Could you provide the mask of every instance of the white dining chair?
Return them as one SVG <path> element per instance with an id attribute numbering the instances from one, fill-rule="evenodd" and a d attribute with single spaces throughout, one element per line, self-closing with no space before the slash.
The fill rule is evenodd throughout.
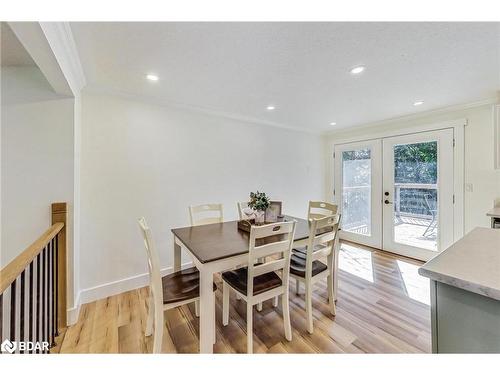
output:
<path id="1" fill-rule="evenodd" d="M 248 202 L 237 202 L 238 211 L 239 215 L 239 220 L 243 220 L 249 218 L 245 210 L 248 209 Z M 257 311 L 262 311 L 263 307 L 263 306 L 262 302 L 257 304 L 257 308 L 256 306 Z M 273 306 L 277 308 L 278 302 L 278 297 L 273 298 Z M 237 293 L 237 299 L 239 300 L 241 299 L 239 295 Z M 263 262 L 262 258 L 257 260 L 259 262 Z"/>
<path id="2" fill-rule="evenodd" d="M 322 218 L 326 216 L 336 215 L 338 211 L 338 206 L 334 204 L 328 202 L 320 201 L 310 201 L 308 208 L 308 220 Z"/>
<path id="3" fill-rule="evenodd" d="M 295 222 L 283 222 L 251 227 L 249 243 L 248 266 L 222 273 L 223 287 L 223 326 L 227 325 L 229 321 L 229 291 L 232 290 L 247 302 L 247 353 L 253 353 L 253 305 L 257 304 L 272 298 L 281 296 L 285 336 L 288 341 L 292 341 L 289 307 L 289 290 L 288 285 L 290 270 L 290 256 L 295 230 Z M 267 259 L 262 263 L 255 263 L 258 258 Z M 273 256 L 270 260 L 266 260 L 271 256 Z"/>
<path id="4" fill-rule="evenodd" d="M 194 267 L 169 274 L 161 278 L 159 258 L 152 239 L 152 233 L 146 222 L 145 218 L 141 217 L 138 221 L 143 237 L 148 260 L 148 269 L 150 280 L 150 293 L 148 307 L 148 313 L 146 325 L 145 336 L 151 336 L 154 332 L 153 343 L 153 353 L 161 353 L 161 349 L 164 325 L 164 311 L 170 309 L 194 302 L 199 301 L 199 271 Z M 213 284 L 214 293 L 217 285 Z M 215 328 L 213 340 L 215 344 Z"/>
<path id="5" fill-rule="evenodd" d="M 310 222 L 310 229 L 309 238 L 306 247 L 302 248 L 294 248 L 291 257 L 290 276 L 296 280 L 304 283 L 306 292 L 305 296 L 305 300 L 307 323 L 307 329 L 309 333 L 313 333 L 312 298 L 312 292 L 314 284 L 325 278 L 327 279 L 328 299 L 330 311 L 332 315 L 336 314 L 334 287 L 334 260 L 335 256 L 334 251 L 334 246 L 339 224 L 340 214 L 318 218 L 313 218 Z M 326 259 L 327 264 L 323 263 L 320 259 Z"/>
<path id="6" fill-rule="evenodd" d="M 193 206 L 189 206 L 189 209 L 191 226 L 206 225 L 206 224 L 223 223 L 223 204 L 203 204 L 201 205 Z"/>
<path id="7" fill-rule="evenodd" d="M 328 202 L 322 201 L 309 201 L 308 210 L 308 215 L 307 215 L 309 222 L 313 219 L 317 219 L 337 214 L 338 210 L 338 206 L 334 204 Z M 296 278 L 295 282 L 296 294 L 299 294 L 300 288 L 300 280 Z"/>

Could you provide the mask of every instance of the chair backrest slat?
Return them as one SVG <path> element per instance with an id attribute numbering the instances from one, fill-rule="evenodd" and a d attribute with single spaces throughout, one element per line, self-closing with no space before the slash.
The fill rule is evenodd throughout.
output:
<path id="1" fill-rule="evenodd" d="M 334 214 L 318 219 L 315 220 L 316 224 L 316 230 L 319 230 L 328 227 L 338 226 L 339 222 L 339 219 L 340 215 Z"/>
<path id="2" fill-rule="evenodd" d="M 269 224 L 261 226 L 252 226 L 250 231 L 247 292 L 248 297 L 253 296 L 253 282 L 255 277 L 270 272 L 275 272 L 280 271 L 282 280 L 282 285 L 287 287 L 289 278 L 290 256 L 295 232 L 296 222 L 292 221 L 290 222 L 281 222 Z M 259 258 L 264 258 L 264 262 L 259 264 L 254 264 Z M 272 259 L 266 259 L 265 256 L 274 255 Z"/>
<path id="3" fill-rule="evenodd" d="M 319 249 L 312 252 L 312 261 L 313 261 L 325 258 L 326 257 L 330 254 L 330 248 L 327 246 L 324 247 Z"/>
<path id="4" fill-rule="evenodd" d="M 315 236 L 313 245 L 315 246 L 324 244 L 325 243 L 334 239 L 335 237 L 335 232 L 334 230 L 323 234 L 319 234 Z"/>
<path id="5" fill-rule="evenodd" d="M 276 236 L 284 234 L 290 234 L 290 229 L 294 221 L 289 222 L 280 222 L 259 226 L 252 226 L 251 235 L 256 240 L 273 236 Z M 249 244 L 251 245 L 255 245 L 254 248 L 261 246 L 258 242 L 255 244 Z"/>
<path id="6" fill-rule="evenodd" d="M 333 215 L 337 214 L 338 210 L 338 206 L 334 204 L 328 202 L 318 201 L 310 201 L 308 211 L 308 220 L 315 219 L 319 219 L 324 217 Z"/>
<path id="7" fill-rule="evenodd" d="M 208 224 L 221 223 L 223 222 L 223 204 L 203 204 L 201 205 L 193 206 L 189 206 L 190 220 L 192 226 L 204 225 Z"/>
<path id="8" fill-rule="evenodd" d="M 283 251 L 283 246 L 285 246 L 289 243 L 287 239 L 283 241 L 269 243 L 264 245 L 262 245 L 254 249 L 254 257 L 257 259 L 262 258 L 273 255 L 279 253 Z"/>
<path id="9" fill-rule="evenodd" d="M 286 266 L 286 261 L 283 257 L 282 259 L 278 259 L 266 262 L 263 264 L 259 265 L 255 265 L 253 268 L 253 275 L 254 277 L 270 272 L 274 271 L 278 271 L 282 269 Z"/>
<path id="10" fill-rule="evenodd" d="M 163 291 L 161 278 L 159 257 L 152 239 L 152 233 L 144 217 L 138 219 L 139 226 L 141 230 L 148 259 L 148 267 L 150 279 L 150 289 L 152 296 L 155 309 L 163 309 Z"/>

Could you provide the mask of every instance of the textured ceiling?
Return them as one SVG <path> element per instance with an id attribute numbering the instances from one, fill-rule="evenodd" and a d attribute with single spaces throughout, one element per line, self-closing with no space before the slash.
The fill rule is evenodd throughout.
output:
<path id="1" fill-rule="evenodd" d="M 71 23 L 72 28 L 89 87 L 143 97 L 154 101 L 181 105 L 311 131 L 321 132 L 349 127 L 448 106 L 491 98 L 500 90 L 500 23 Z M 366 65 L 366 71 L 358 76 L 351 76 L 349 69 L 360 64 Z M 151 72 L 161 77 L 158 82 L 147 82 L 145 75 Z M 412 106 L 415 100 L 424 100 L 424 104 L 418 107 Z M 270 112 L 265 109 L 268 104 L 276 105 L 276 110 Z"/>

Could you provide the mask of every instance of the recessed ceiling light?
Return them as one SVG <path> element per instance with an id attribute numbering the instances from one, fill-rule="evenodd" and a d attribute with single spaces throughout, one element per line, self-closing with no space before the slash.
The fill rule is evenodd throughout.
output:
<path id="1" fill-rule="evenodd" d="M 415 106 L 419 106 L 423 104 L 425 102 L 420 100 L 418 101 L 416 101 L 412 104 Z"/>
<path id="2" fill-rule="evenodd" d="M 160 78 L 156 75 L 152 74 L 147 74 L 146 77 L 148 80 L 153 81 L 158 81 L 159 79 Z"/>
<path id="3" fill-rule="evenodd" d="M 269 111 L 271 111 L 275 110 L 276 107 L 273 105 L 269 105 L 265 108 Z"/>
<path id="4" fill-rule="evenodd" d="M 335 124 L 336 126 L 336 122 L 331 122 L 330 125 L 334 126 Z"/>
<path id="5" fill-rule="evenodd" d="M 359 66 L 352 68 L 350 71 L 351 74 L 356 75 L 361 73 L 365 70 L 365 66 Z"/>

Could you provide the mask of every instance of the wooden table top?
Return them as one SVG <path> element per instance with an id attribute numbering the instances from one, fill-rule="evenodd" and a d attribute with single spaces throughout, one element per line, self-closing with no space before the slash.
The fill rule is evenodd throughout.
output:
<path id="1" fill-rule="evenodd" d="M 500 205 L 499 207 L 495 207 L 488 212 L 487 215 L 495 218 L 499 218 L 500 216 Z"/>
<path id="2" fill-rule="evenodd" d="M 227 222 L 197 226 L 172 229 L 172 233 L 182 242 L 201 263 L 205 263 L 223 259 L 242 254 L 248 253 L 249 249 L 249 233 L 237 228 L 238 221 Z M 309 237 L 309 223 L 307 220 L 290 216 L 285 216 L 285 221 L 295 220 L 297 221 L 294 241 L 306 239 Z"/>

